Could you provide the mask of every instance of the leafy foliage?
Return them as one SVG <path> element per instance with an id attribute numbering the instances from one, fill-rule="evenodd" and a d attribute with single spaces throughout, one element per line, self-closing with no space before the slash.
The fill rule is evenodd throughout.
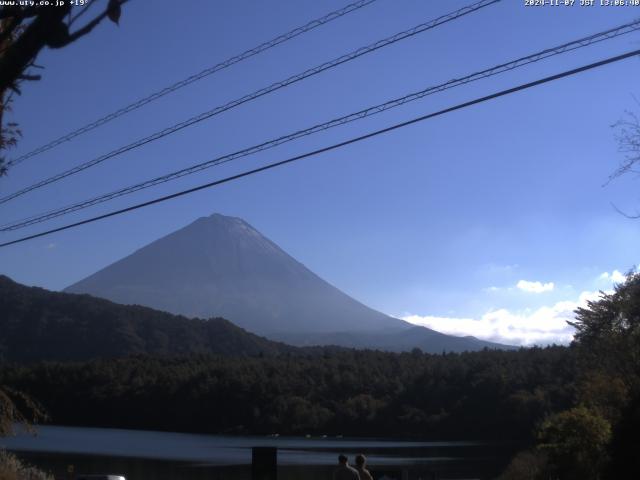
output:
<path id="1" fill-rule="evenodd" d="M 6 158 L 2 152 L 4 152 L 16 146 L 18 139 L 21 135 L 21 131 L 16 122 L 9 122 L 3 123 L 2 119 L 4 118 L 5 114 L 11 111 L 11 98 L 9 95 L 4 100 L 0 94 L 0 177 L 6 174 L 7 170 L 7 165 Z"/>
<path id="2" fill-rule="evenodd" d="M 46 415 L 42 407 L 34 400 L 22 392 L 6 387 L 0 388 L 0 436 L 5 436 L 14 433 L 14 428 L 16 424 L 24 425 L 29 430 L 33 424 L 46 419 Z"/>
<path id="3" fill-rule="evenodd" d="M 16 123 L 6 121 L 6 115 L 10 110 L 10 105 L 13 93 L 21 95 L 21 82 L 38 80 L 42 77 L 29 72 L 32 68 L 43 68 L 34 64 L 42 48 L 61 48 L 71 44 L 89 33 L 106 18 L 118 24 L 121 14 L 121 5 L 128 0 L 109 0 L 103 11 L 77 28 L 77 21 L 90 9 L 83 5 L 79 12 L 74 15 L 72 2 L 61 2 L 57 5 L 52 2 L 7 2 L 0 6 L 0 177 L 6 174 L 8 166 L 4 153 L 8 149 L 15 146 L 21 134 Z"/>
<path id="4" fill-rule="evenodd" d="M 512 460 L 503 473 L 499 476 L 497 480 L 541 480 L 550 478 L 550 468 L 547 454 L 538 450 L 525 450 L 517 454 Z"/>
<path id="5" fill-rule="evenodd" d="M 589 302 L 587 307 L 576 310 L 576 320 L 570 323 L 577 329 L 573 346 L 576 352 L 577 376 L 573 383 L 575 394 L 573 407 L 549 416 L 539 429 L 540 449 L 548 453 L 549 465 L 558 478 L 577 479 L 602 478 L 634 478 L 640 475 L 640 460 L 637 454 L 640 449 L 638 434 L 640 430 L 640 273 L 629 272 L 624 283 L 617 285 L 611 294 L 602 294 L 599 300 Z"/>
<path id="6" fill-rule="evenodd" d="M 602 294 L 600 300 L 589 302 L 587 308 L 579 308 L 576 312 L 576 320 L 570 324 L 576 328 L 575 342 L 580 348 L 586 368 L 605 372 L 609 375 L 613 374 L 624 381 L 631 390 L 638 392 L 640 388 L 640 273 L 629 273 L 625 282 L 616 286 L 613 294 Z"/>
<path id="7" fill-rule="evenodd" d="M 13 455 L 0 449 L 0 480 L 53 480 L 52 476 L 35 468 L 25 464 Z"/>
<path id="8" fill-rule="evenodd" d="M 600 471 L 606 459 L 606 451 L 611 438 L 611 425 L 607 420 L 582 405 L 550 416 L 542 425 L 539 432 L 540 449 L 547 452 L 560 478 L 569 480 L 574 479 L 598 479 Z"/>

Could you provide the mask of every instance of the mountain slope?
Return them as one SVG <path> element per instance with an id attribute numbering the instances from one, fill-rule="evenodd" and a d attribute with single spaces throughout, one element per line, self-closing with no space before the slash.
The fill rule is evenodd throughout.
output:
<path id="1" fill-rule="evenodd" d="M 373 310 L 350 297 L 319 277 L 241 219 L 216 214 L 196 220 L 191 224 L 154 242 L 67 288 L 66 292 L 85 293 L 123 304 L 138 304 L 181 315 L 204 318 L 216 316 L 223 317 L 252 332 L 296 345 L 332 345 L 402 351 L 418 347 L 427 352 L 478 350 L 484 348 L 505 348 L 505 346 L 468 337 L 453 337 L 422 327 L 418 327 Z"/>
<path id="2" fill-rule="evenodd" d="M 199 219 L 187 226 L 150 244 L 66 289 L 69 293 L 87 293 L 124 304 L 139 304 L 174 313 L 194 317 L 221 316 L 250 331 L 266 335 L 273 335 L 288 332 L 325 333 L 346 330 L 378 330 L 388 328 L 405 328 L 405 322 L 389 317 L 358 302 L 320 278 L 241 219 L 215 214 L 209 217 Z"/>
<path id="3" fill-rule="evenodd" d="M 52 292 L 39 288 L 27 287 L 0 275 L 0 360 L 23 362 L 46 360 L 53 361 L 86 360 L 96 358 L 119 357 L 136 354 L 179 355 L 187 354 L 270 355 L 293 352 L 296 348 L 251 334 L 221 318 L 213 318 L 209 320 L 191 319 L 138 306 L 125 306 L 89 296 Z"/>

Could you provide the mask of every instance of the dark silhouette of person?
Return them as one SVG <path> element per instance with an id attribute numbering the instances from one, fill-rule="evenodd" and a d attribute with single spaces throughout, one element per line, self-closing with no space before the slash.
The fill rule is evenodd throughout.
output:
<path id="1" fill-rule="evenodd" d="M 339 466 L 334 470 L 333 475 L 333 480 L 361 480 L 358 471 L 352 467 L 348 463 L 348 459 L 345 455 L 341 454 L 338 457 Z"/>
<path id="2" fill-rule="evenodd" d="M 355 457 L 356 470 L 358 471 L 361 480 L 373 480 L 372 475 L 366 467 L 366 457 L 362 454 L 360 454 Z"/>

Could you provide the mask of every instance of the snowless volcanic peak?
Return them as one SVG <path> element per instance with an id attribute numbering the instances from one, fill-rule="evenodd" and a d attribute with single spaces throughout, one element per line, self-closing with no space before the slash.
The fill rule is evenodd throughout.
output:
<path id="1" fill-rule="evenodd" d="M 198 219 L 189 225 L 148 245 L 67 288 L 67 292 L 89 294 L 125 304 L 138 304 L 192 317 L 223 317 L 252 332 L 275 337 L 285 333 L 324 333 L 346 331 L 379 331 L 387 329 L 405 329 L 406 323 L 369 308 L 350 297 L 316 275 L 243 220 L 239 218 L 215 214 Z"/>

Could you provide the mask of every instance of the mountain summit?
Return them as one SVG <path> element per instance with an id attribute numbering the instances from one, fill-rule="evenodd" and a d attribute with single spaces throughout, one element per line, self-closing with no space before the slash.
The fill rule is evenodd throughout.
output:
<path id="1" fill-rule="evenodd" d="M 412 325 L 369 308 L 320 278 L 240 218 L 215 214 L 197 221 L 148 245 L 66 289 L 70 293 L 85 293 L 123 304 L 137 304 L 176 314 L 199 318 L 222 317 L 251 332 L 298 345 L 315 345 L 330 344 L 351 347 L 402 351 L 418 347 L 428 352 L 458 351 L 505 347 L 470 337 L 453 337 L 422 327 Z"/>
<path id="2" fill-rule="evenodd" d="M 325 333 L 343 331 L 381 330 L 387 328 L 403 328 L 406 323 L 371 309 L 355 300 L 320 278 L 240 218 L 216 214 L 196 220 L 191 224 L 148 245 L 66 289 L 69 293 L 86 293 L 124 304 L 138 304 L 173 313 L 202 318 L 221 316 L 252 332 L 272 336 L 287 333 Z"/>

